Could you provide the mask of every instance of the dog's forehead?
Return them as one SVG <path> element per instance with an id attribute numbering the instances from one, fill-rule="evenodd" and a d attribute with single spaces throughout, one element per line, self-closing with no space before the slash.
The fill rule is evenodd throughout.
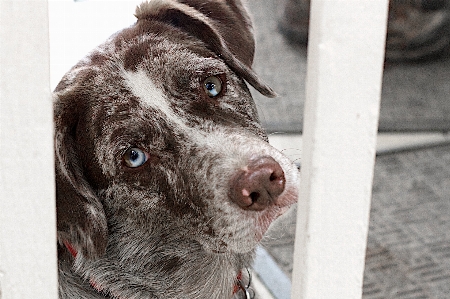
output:
<path id="1" fill-rule="evenodd" d="M 151 99 L 158 95 L 166 98 L 173 94 L 177 95 L 184 92 L 196 90 L 203 80 L 212 75 L 233 73 L 222 59 L 209 50 L 200 42 L 185 36 L 169 36 L 152 33 L 141 34 L 130 38 L 128 30 L 124 30 L 103 46 L 90 57 L 90 62 L 95 65 L 100 61 L 99 72 L 99 77 L 110 82 L 109 84 L 125 85 L 132 92 L 137 85 L 148 85 L 147 89 L 151 89 L 156 96 L 143 98 L 143 93 L 135 94 L 146 103 Z M 108 78 L 116 78 L 109 81 Z M 101 58 L 103 56 L 108 58 Z"/>
<path id="2" fill-rule="evenodd" d="M 201 81 L 212 75 L 232 73 L 225 63 L 214 54 L 195 42 L 187 43 L 183 40 L 175 41 L 164 36 L 148 33 L 131 37 L 128 30 L 122 30 L 96 49 L 67 73 L 55 91 L 63 93 L 72 92 L 78 93 L 82 89 L 91 91 L 91 101 L 97 102 L 96 106 L 101 105 L 113 106 L 115 102 L 125 103 L 130 101 L 130 97 L 138 98 L 147 108 L 152 101 L 154 108 L 164 108 L 158 103 L 169 99 L 171 94 L 187 93 L 200 87 Z"/>

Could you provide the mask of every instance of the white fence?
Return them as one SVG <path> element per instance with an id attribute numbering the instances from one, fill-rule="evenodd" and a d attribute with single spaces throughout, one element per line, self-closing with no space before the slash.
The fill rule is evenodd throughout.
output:
<path id="1" fill-rule="evenodd" d="M 312 0 L 308 60 L 302 158 L 302 182 L 298 208 L 292 291 L 292 298 L 317 299 L 331 298 L 336 299 L 361 298 L 372 183 L 380 98 L 388 4 L 387 0 L 338 0 L 334 1 Z"/>
<path id="2" fill-rule="evenodd" d="M 47 0 L 23 1 L 16 1 L 0 0 L 0 151 L 0 297 L 6 299 L 40 298 L 57 299 L 56 224 L 55 216 L 52 113 L 52 106 L 50 97 L 49 64 L 48 13 Z"/>
<path id="3" fill-rule="evenodd" d="M 387 10 L 387 0 L 313 0 L 311 10 L 311 27 L 308 60 L 307 97 L 303 141 L 302 184 L 299 202 L 292 296 L 299 299 L 324 298 L 342 299 L 361 298 L 365 248 L 367 235 L 383 61 Z M 9 299 L 36 298 L 57 299 L 56 246 L 51 102 L 50 97 L 48 18 L 47 0 L 20 1 L 0 0 L 0 239 L 0 298 Z"/>

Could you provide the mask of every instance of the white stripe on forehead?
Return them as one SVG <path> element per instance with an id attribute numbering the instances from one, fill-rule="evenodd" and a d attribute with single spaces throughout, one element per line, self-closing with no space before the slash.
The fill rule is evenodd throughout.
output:
<path id="1" fill-rule="evenodd" d="M 168 122 L 179 127 L 181 130 L 188 131 L 189 129 L 180 117 L 176 115 L 170 106 L 167 98 L 163 91 L 155 85 L 153 81 L 149 77 L 144 70 L 140 69 L 135 72 L 131 71 L 124 71 L 123 75 L 126 84 L 134 95 L 139 98 L 145 107 L 152 108 L 161 112 L 166 116 Z"/>
<path id="2" fill-rule="evenodd" d="M 131 71 L 124 71 L 123 76 L 125 80 L 125 84 L 129 87 L 131 91 L 135 96 L 141 100 L 141 102 L 144 106 L 152 108 L 162 112 L 167 115 L 171 119 L 176 117 L 173 112 L 168 103 L 168 101 L 163 91 L 155 85 L 153 81 L 149 77 L 144 70 L 140 69 L 135 72 Z"/>

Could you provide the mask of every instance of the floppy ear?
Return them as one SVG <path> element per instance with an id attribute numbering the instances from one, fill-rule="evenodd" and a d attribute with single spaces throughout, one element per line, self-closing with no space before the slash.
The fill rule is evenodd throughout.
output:
<path id="1" fill-rule="evenodd" d="M 77 125 L 79 121 L 79 114 L 80 108 L 76 99 L 60 99 L 56 93 L 54 110 L 55 116 L 55 154 L 56 188 L 57 222 L 58 240 L 61 245 L 65 245 L 72 255 L 79 257 L 80 252 L 84 258 L 95 258 L 102 255 L 106 249 L 107 241 L 107 226 L 106 217 L 101 202 L 90 185 L 84 177 L 82 168 L 77 151 L 76 136 Z"/>
<path id="2" fill-rule="evenodd" d="M 194 0 L 185 5 L 184 0 L 153 0 L 148 2 L 145 2 L 138 7 L 135 14 L 138 20 L 142 20 L 149 19 L 164 22 L 180 29 L 201 40 L 210 50 L 214 52 L 239 76 L 243 78 L 251 85 L 262 94 L 268 97 L 275 97 L 276 93 L 262 81 L 258 77 L 251 67 L 255 50 L 254 41 L 250 19 L 239 0 L 215 1 Z"/>

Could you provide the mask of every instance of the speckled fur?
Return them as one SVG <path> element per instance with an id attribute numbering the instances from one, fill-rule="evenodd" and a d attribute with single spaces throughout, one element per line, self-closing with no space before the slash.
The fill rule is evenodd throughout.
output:
<path id="1" fill-rule="evenodd" d="M 64 77 L 54 92 L 60 291 L 61 299 L 103 298 L 132 299 L 154 298 L 179 299 L 231 298 L 239 270 L 250 265 L 255 248 L 270 224 L 297 199 L 297 171 L 291 162 L 267 143 L 267 138 L 259 123 L 255 106 L 244 80 L 266 95 L 273 96 L 273 91 L 262 82 L 251 69 L 254 51 L 254 43 L 249 18 L 239 0 L 186 1 L 154 0 L 140 6 L 136 11 L 137 23 L 113 36 L 70 70 Z M 251 211 L 240 208 L 229 199 L 231 179 L 252 160 L 269 155 L 280 164 L 285 174 L 286 185 L 276 204 L 262 211 Z M 122 158 L 126 150 L 132 147 L 142 148 L 150 155 L 147 163 L 138 168 L 126 168 Z M 202 81 L 213 74 L 221 78 L 225 88 L 217 98 L 208 98 L 202 87 Z M 65 241 L 78 252 L 75 258 L 66 250 Z"/>

